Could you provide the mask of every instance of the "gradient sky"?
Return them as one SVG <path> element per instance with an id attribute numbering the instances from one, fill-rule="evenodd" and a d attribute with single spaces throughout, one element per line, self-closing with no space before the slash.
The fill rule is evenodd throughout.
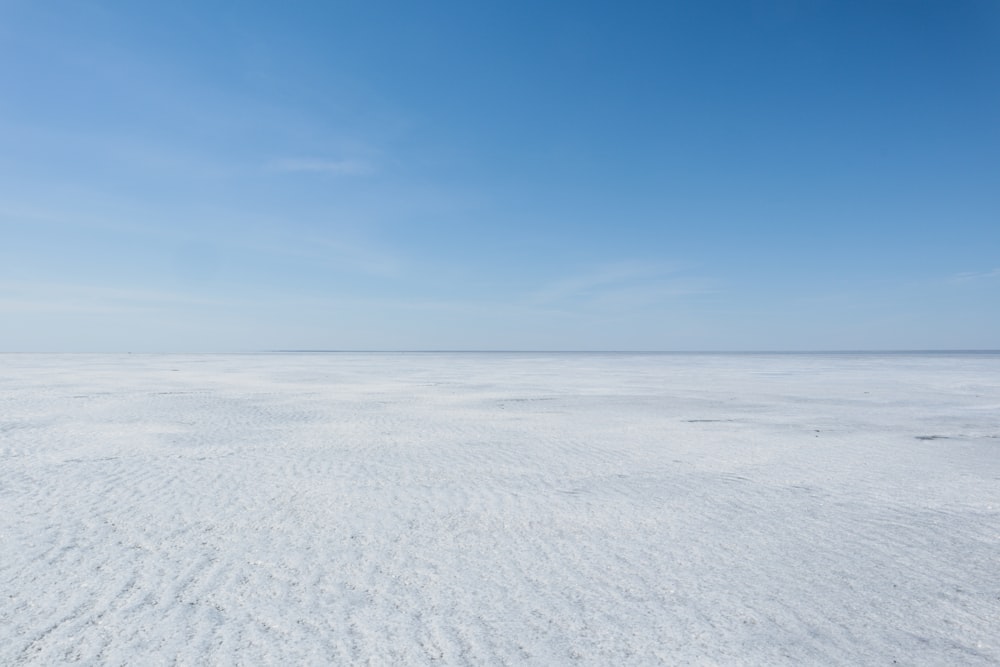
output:
<path id="1" fill-rule="evenodd" d="M 0 351 L 239 351 L 269 349 L 493 349 L 754 350 L 1000 348 L 1000 2 L 984 1 L 566 2 L 50 2 L 0 0 Z"/>

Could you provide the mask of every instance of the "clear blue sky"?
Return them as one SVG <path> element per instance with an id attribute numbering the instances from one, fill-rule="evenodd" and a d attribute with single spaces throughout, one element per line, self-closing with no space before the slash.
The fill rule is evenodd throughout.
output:
<path id="1" fill-rule="evenodd" d="M 1000 348 L 1000 2 L 954 0 L 596 2 L 46 2 L 1 0 L 0 5 L 0 351 L 228 351 L 266 349 L 495 349 L 751 350 Z"/>

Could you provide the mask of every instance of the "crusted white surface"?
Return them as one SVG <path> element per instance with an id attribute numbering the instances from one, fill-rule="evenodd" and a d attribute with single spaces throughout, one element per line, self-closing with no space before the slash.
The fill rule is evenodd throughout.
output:
<path id="1" fill-rule="evenodd" d="M 0 355 L 0 664 L 176 664 L 694 664 L 998 664 L 1000 656 L 1000 356 L 869 355 L 281 354 L 275 355 Z"/>

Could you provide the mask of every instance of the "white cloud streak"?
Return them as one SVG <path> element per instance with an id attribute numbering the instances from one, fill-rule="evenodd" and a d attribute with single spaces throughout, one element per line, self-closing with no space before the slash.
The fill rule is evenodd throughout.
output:
<path id="1" fill-rule="evenodd" d="M 964 283 L 981 280 L 986 280 L 996 278 L 1000 278 L 1000 268 L 996 268 L 992 270 L 983 272 L 962 272 L 951 277 L 951 282 Z"/>
<path id="2" fill-rule="evenodd" d="M 334 159 L 312 158 L 285 158 L 274 161 L 271 166 L 277 171 L 292 173 L 320 173 L 341 176 L 353 176 L 368 175 L 374 173 L 375 169 L 373 164 L 365 160 L 349 159 L 338 160 Z"/>
<path id="3" fill-rule="evenodd" d="M 403 261 L 391 251 L 362 239 L 348 237 L 334 238 L 330 236 L 276 236 L 264 242 L 260 241 L 244 246 L 257 252 L 288 257 L 300 258 L 309 262 L 319 264 L 342 273 L 355 273 L 364 275 L 386 277 L 399 276 L 404 266 Z"/>
<path id="4" fill-rule="evenodd" d="M 55 313 L 105 314 L 144 311 L 180 306 L 209 306 L 220 305 L 219 301 L 177 293 L 148 290 L 124 289 L 100 286 L 39 283 L 0 283 L 0 313 L 50 312 Z"/>
<path id="5" fill-rule="evenodd" d="M 556 280 L 538 289 L 529 296 L 529 303 L 538 306 L 555 306 L 584 303 L 599 306 L 640 306 L 667 298 L 705 292 L 708 288 L 703 281 L 676 275 L 681 269 L 681 265 L 628 261 L 603 266 L 587 273 Z"/>

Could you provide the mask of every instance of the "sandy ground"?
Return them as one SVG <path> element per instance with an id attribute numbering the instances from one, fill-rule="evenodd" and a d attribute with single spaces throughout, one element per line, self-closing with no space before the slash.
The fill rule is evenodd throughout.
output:
<path id="1" fill-rule="evenodd" d="M 211 665 L 345 664 L 1000 665 L 1000 355 L 275 354 L 271 355 L 0 355 L 0 664 Z"/>

